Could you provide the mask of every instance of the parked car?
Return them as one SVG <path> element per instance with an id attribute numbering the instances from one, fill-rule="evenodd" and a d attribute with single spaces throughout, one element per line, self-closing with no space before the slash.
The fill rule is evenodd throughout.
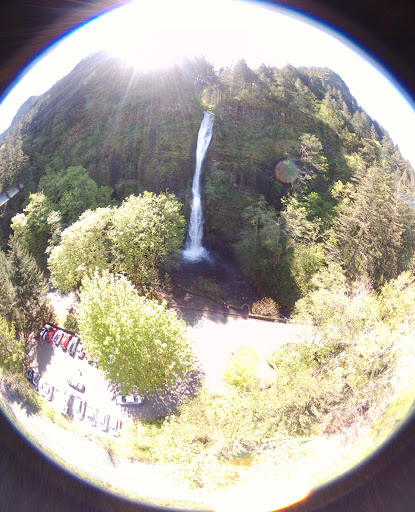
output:
<path id="1" fill-rule="evenodd" d="M 114 436 L 118 437 L 119 435 L 119 431 L 121 427 L 121 421 L 118 419 L 116 419 L 110 418 L 108 426 L 108 431 Z"/>
<path id="2" fill-rule="evenodd" d="M 57 330 L 53 336 L 52 342 L 53 341 L 57 347 L 60 343 L 64 333 L 63 332 L 62 330 Z"/>
<path id="3" fill-rule="evenodd" d="M 40 376 L 33 368 L 29 368 L 28 372 L 27 373 L 27 378 L 29 382 L 33 385 L 36 390 L 38 390 L 39 384 Z"/>
<path id="4" fill-rule="evenodd" d="M 50 325 L 49 324 L 45 324 L 40 331 L 39 336 L 39 337 L 42 341 L 44 338 L 44 336 L 48 331 L 50 327 Z"/>
<path id="5" fill-rule="evenodd" d="M 79 397 L 75 396 L 73 404 L 73 416 L 81 420 L 83 420 L 85 415 L 86 406 L 86 402 Z"/>
<path id="6" fill-rule="evenodd" d="M 66 351 L 68 347 L 70 341 L 72 337 L 72 335 L 68 333 L 64 333 L 61 339 L 61 342 L 60 342 L 62 349 Z"/>
<path id="7" fill-rule="evenodd" d="M 39 390 L 39 384 L 40 378 L 41 378 L 39 373 L 34 372 L 32 380 L 32 383 L 35 389 L 38 390 Z"/>
<path id="8" fill-rule="evenodd" d="M 54 387 L 50 385 L 42 378 L 39 381 L 39 394 L 51 402 L 53 394 L 54 388 Z"/>
<path id="9" fill-rule="evenodd" d="M 91 406 L 88 406 L 86 413 L 86 417 L 88 421 L 90 421 L 93 426 L 96 426 L 97 409 Z"/>
<path id="10" fill-rule="evenodd" d="M 117 396 L 116 399 L 117 404 L 122 405 L 137 405 L 142 403 L 144 399 L 140 396 L 136 395 L 124 395 L 120 396 Z"/>
<path id="11" fill-rule="evenodd" d="M 62 414 L 68 415 L 71 403 L 74 397 L 72 393 L 68 390 L 65 390 L 62 397 L 59 409 Z"/>
<path id="12" fill-rule="evenodd" d="M 72 377 L 68 377 L 67 379 L 67 383 L 72 387 L 78 391 L 80 392 L 84 392 L 85 390 L 85 385 L 81 383 L 76 379 Z"/>
<path id="13" fill-rule="evenodd" d="M 68 353 L 72 356 L 75 354 L 77 347 L 79 343 L 79 338 L 75 336 L 73 336 L 70 341 L 69 345 L 68 346 Z"/>
<path id="14" fill-rule="evenodd" d="M 53 336 L 55 335 L 56 331 L 57 330 L 53 327 L 49 327 L 49 328 L 45 333 L 43 337 L 43 340 L 48 342 L 52 342 Z"/>
<path id="15" fill-rule="evenodd" d="M 83 349 L 83 346 L 82 341 L 79 341 L 79 342 L 76 348 L 76 357 L 77 355 L 79 359 L 83 359 L 85 357 L 85 353 Z"/>
<path id="16" fill-rule="evenodd" d="M 98 411 L 97 410 L 96 425 L 100 427 L 102 431 L 107 431 L 108 427 L 109 419 L 109 415 L 102 413 L 104 412 Z"/>

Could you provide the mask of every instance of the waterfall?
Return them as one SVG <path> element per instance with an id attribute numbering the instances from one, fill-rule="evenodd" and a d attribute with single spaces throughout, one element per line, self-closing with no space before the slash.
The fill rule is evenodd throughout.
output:
<path id="1" fill-rule="evenodd" d="M 192 186 L 192 200 L 188 236 L 183 253 L 184 261 L 194 262 L 209 258 L 207 249 L 203 247 L 202 243 L 203 233 L 203 216 L 200 192 L 200 178 L 203 161 L 211 140 L 213 127 L 214 115 L 209 113 L 205 112 L 198 134 L 196 154 L 196 163 Z"/>

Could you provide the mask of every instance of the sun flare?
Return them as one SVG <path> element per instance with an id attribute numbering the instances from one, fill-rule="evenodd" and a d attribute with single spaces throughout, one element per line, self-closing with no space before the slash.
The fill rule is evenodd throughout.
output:
<path id="1" fill-rule="evenodd" d="M 261 39 L 253 34 L 252 25 L 252 16 L 258 15 L 258 5 L 253 6 L 248 2 L 240 3 L 235 11 L 235 3 L 228 0 L 213 0 L 209 5 L 209 9 L 199 1 L 179 0 L 173 4 L 167 1 L 153 3 L 136 1 L 93 22 L 97 40 L 101 41 L 101 47 L 111 54 L 120 58 L 140 70 L 144 71 L 169 67 L 176 63 L 180 64 L 186 57 L 202 56 L 217 61 L 219 65 L 229 64 L 241 57 L 247 58 L 260 55 Z M 265 31 L 270 32 L 272 26 L 264 26 Z"/>

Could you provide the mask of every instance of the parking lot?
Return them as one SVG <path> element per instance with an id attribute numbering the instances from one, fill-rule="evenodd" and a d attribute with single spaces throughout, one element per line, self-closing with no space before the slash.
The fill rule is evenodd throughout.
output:
<path id="1" fill-rule="evenodd" d="M 156 418 L 167 414 L 173 411 L 186 395 L 193 395 L 200 384 L 200 376 L 198 371 L 190 372 L 187 379 L 179 384 L 178 388 L 173 392 L 156 393 L 145 397 L 143 403 L 136 405 L 118 405 L 115 398 L 120 394 L 112 382 L 108 381 L 98 369 L 86 360 L 71 355 L 60 347 L 52 343 L 42 341 L 39 344 L 36 356 L 31 365 L 49 385 L 55 386 L 51 403 L 60 412 L 64 392 L 68 390 L 74 395 L 87 402 L 86 408 L 92 406 L 110 417 L 121 420 L 123 428 L 131 420 L 146 420 Z M 68 385 L 67 377 L 73 377 L 85 386 L 85 392 L 79 392 Z M 85 416 L 82 421 L 74 416 L 74 421 L 78 422 L 79 430 L 99 428 L 92 425 Z M 72 416 L 72 411 L 70 407 L 68 415 Z M 120 432 L 122 436 L 122 427 Z"/>
<path id="2" fill-rule="evenodd" d="M 81 359 L 71 356 L 60 347 L 58 347 L 53 343 L 42 342 L 39 346 L 35 367 L 37 366 L 38 370 L 42 377 L 49 385 L 54 386 L 54 390 L 52 398 L 52 403 L 59 411 L 61 406 L 64 391 L 67 390 L 87 403 L 87 406 L 91 405 L 114 418 L 122 420 L 127 418 L 132 414 L 128 410 L 123 411 L 121 406 L 118 406 L 115 401 L 116 392 L 109 385 L 97 368 L 90 365 L 86 359 Z M 73 377 L 85 385 L 85 391 L 82 393 L 70 387 L 67 382 L 67 377 Z M 79 422 L 84 423 L 86 427 L 94 428 L 85 418 Z M 72 412 L 70 407 L 69 414 Z"/>
<path id="3" fill-rule="evenodd" d="M 240 347 L 248 344 L 256 349 L 261 361 L 261 372 L 265 378 L 271 371 L 266 362 L 266 356 L 274 346 L 293 340 L 297 331 L 296 327 L 283 324 L 270 323 L 231 315 L 224 315 L 223 312 L 205 311 L 198 312 L 186 311 L 182 316 L 188 325 L 198 363 L 198 368 L 190 372 L 184 380 L 178 384 L 175 390 L 152 394 L 144 397 L 144 402 L 137 405 L 117 405 L 116 398 L 119 392 L 110 381 L 106 380 L 101 372 L 85 359 L 80 359 L 52 343 L 40 341 L 32 356 L 31 366 L 36 369 L 47 383 L 55 388 L 51 404 L 61 412 L 64 392 L 68 391 L 86 402 L 86 410 L 91 406 L 113 419 L 118 419 L 122 422 L 121 435 L 128 422 L 135 420 L 148 420 L 165 416 L 175 411 L 187 396 L 195 396 L 202 381 L 214 391 L 220 391 L 224 384 L 222 378 L 227 359 Z M 86 416 L 81 421 L 69 407 L 69 416 L 73 416 L 77 430 L 86 431 L 101 430 L 96 426 L 92 426 Z M 55 308 L 65 298 L 62 308 L 66 311 L 74 298 L 66 298 L 54 292 L 50 294 L 54 299 Z M 67 384 L 67 377 L 73 377 L 86 386 L 82 394 Z"/>

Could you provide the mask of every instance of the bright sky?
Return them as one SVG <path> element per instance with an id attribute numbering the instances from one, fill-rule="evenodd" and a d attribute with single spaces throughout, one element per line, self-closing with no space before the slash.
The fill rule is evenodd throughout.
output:
<path id="1" fill-rule="evenodd" d="M 320 66 L 330 68 L 341 76 L 360 105 L 389 132 L 405 158 L 415 167 L 415 114 L 414 105 L 380 66 L 351 43 L 337 34 L 291 11 L 275 8 L 264 3 L 230 0 L 212 0 L 207 4 L 198 0 L 160 0 L 156 2 L 139 0 L 100 17 L 77 30 L 52 47 L 49 52 L 35 60 L 30 67 L 17 78 L 15 86 L 0 105 L 0 134 L 7 128 L 20 105 L 30 96 L 44 93 L 57 81 L 72 70 L 81 59 L 97 51 L 104 49 L 123 56 L 143 69 L 164 66 L 185 56 L 203 55 L 218 68 L 244 58 L 252 69 L 263 63 L 280 67 L 288 63 L 298 66 Z"/>

